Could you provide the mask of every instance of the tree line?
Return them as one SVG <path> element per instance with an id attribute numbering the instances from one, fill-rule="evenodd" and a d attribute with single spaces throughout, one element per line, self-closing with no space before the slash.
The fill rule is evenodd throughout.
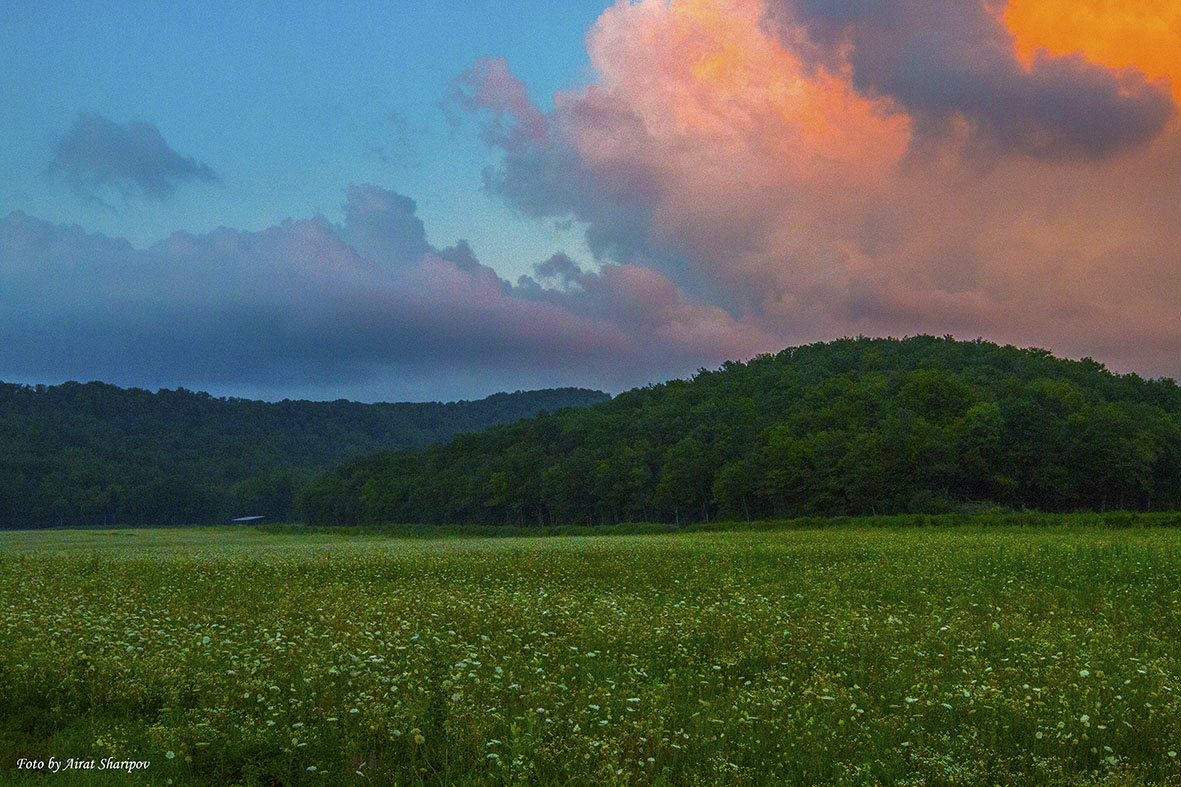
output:
<path id="1" fill-rule="evenodd" d="M 601 392 L 572 388 L 497 394 L 481 400 L 450 403 L 379 403 L 291 401 L 269 402 L 217 397 L 181 389 L 152 392 L 98 383 L 68 383 L 53 386 L 0 383 L 0 528 L 218 523 L 235 516 L 260 515 L 279 520 L 294 519 L 297 495 L 306 483 L 345 461 L 385 450 L 421 448 L 456 435 L 532 416 L 541 411 L 589 405 L 610 398 Z"/>
<path id="2" fill-rule="evenodd" d="M 422 449 L 391 452 L 353 461 L 311 483 L 300 496 L 301 512 L 312 524 L 442 523 L 550 525 L 655 521 L 672 522 L 812 516 L 942 512 L 996 506 L 1052 511 L 1181 509 L 1181 390 L 1173 380 L 1114 374 L 1093 360 L 1065 361 L 1044 350 L 919 335 L 905 340 L 857 338 L 803 346 L 628 392 L 590 408 L 546 414 Z"/>

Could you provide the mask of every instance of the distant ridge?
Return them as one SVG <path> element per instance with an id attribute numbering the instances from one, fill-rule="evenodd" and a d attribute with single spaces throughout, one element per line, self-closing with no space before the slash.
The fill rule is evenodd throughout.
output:
<path id="1" fill-rule="evenodd" d="M 580 407 L 608 400 L 607 393 L 573 388 L 495 394 L 481 400 L 450 403 L 378 403 L 290 401 L 272 402 L 217 397 L 184 389 L 149 391 L 94 382 L 48 386 L 0 383 L 0 524 L 1 528 L 216 523 L 244 514 L 265 515 L 269 521 L 291 519 L 296 492 L 309 477 L 348 460 L 380 451 L 418 448 L 468 432 L 567 407 Z"/>
<path id="2" fill-rule="evenodd" d="M 1181 508 L 1181 391 L 1174 381 L 1113 374 L 1094 360 L 1065 361 L 1044 350 L 924 336 L 903 339 L 847 339 L 792 348 L 683 379 L 636 389 L 584 410 L 548 415 L 470 435 L 425 450 L 386 454 L 354 462 L 308 486 L 301 507 L 309 523 L 599 524 L 626 521 L 686 521 L 916 512 L 933 513 L 998 506 L 1056 511 Z"/>

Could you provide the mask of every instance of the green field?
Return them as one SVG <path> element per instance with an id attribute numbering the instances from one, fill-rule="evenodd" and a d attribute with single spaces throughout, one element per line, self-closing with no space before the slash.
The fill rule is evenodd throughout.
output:
<path id="1" fill-rule="evenodd" d="M 1161 784 L 1181 781 L 1181 530 L 1161 528 L 882 528 L 855 524 L 823 529 L 591 537 L 414 539 L 216 529 L 24 532 L 0 533 L 0 783 L 261 784 L 783 784 Z M 18 758 L 45 759 L 96 761 L 95 771 L 38 775 L 15 769 Z M 97 770 L 105 758 L 151 761 L 132 775 Z"/>

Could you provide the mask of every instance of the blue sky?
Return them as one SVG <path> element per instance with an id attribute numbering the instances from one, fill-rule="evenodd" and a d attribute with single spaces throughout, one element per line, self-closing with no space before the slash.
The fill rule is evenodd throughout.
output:
<path id="1" fill-rule="evenodd" d="M 415 198 L 431 241 L 442 248 L 467 238 L 482 259 L 512 279 L 560 248 L 574 255 L 582 253 L 581 232 L 523 216 L 482 192 L 481 171 L 494 160 L 468 117 L 443 109 L 452 80 L 481 56 L 513 52 L 513 66 L 540 107 L 548 107 L 553 91 L 584 85 L 591 77 L 582 37 L 607 2 L 514 2 L 509 14 L 503 2 L 324 2 L 292 3 L 28 2 L 9 0 L 0 13 L 0 65 L 10 90 L 0 106 L 0 126 L 8 130 L 0 155 L 0 215 L 15 210 L 148 244 L 181 229 L 199 233 L 221 226 L 258 230 L 284 219 L 321 213 L 337 221 L 346 185 L 356 182 L 375 183 Z M 122 123 L 140 119 L 156 126 L 173 149 L 204 162 L 220 175 L 222 183 L 182 189 L 164 203 L 140 198 L 114 204 L 115 212 L 70 194 L 62 181 L 46 173 L 56 143 L 83 109 Z"/>

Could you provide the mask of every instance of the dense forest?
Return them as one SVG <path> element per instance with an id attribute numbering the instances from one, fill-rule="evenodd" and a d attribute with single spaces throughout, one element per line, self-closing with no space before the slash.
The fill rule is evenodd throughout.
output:
<path id="1" fill-rule="evenodd" d="M 0 383 L 0 528 L 215 523 L 246 514 L 289 520 L 299 488 L 317 475 L 348 460 L 386 450 L 415 449 L 468 432 L 562 408 L 585 406 L 609 399 L 604 393 L 573 388 L 497 394 L 481 400 L 450 403 L 380 403 L 285 401 L 275 403 L 215 397 L 182 389 L 152 392 L 97 383 L 70 383 L 54 386 L 28 386 Z"/>
<path id="2" fill-rule="evenodd" d="M 793 348 L 694 376 L 630 391 L 588 409 L 543 415 L 420 450 L 388 453 L 353 462 L 311 484 L 300 497 L 304 516 L 313 524 L 386 523 L 571 524 L 650 520 L 668 521 L 914 512 L 934 513 L 997 506 L 1055 511 L 1181 508 L 1181 390 L 1173 380 L 1113 374 L 1094 360 L 1064 361 L 1043 350 L 920 336 L 907 339 L 848 339 Z"/>

